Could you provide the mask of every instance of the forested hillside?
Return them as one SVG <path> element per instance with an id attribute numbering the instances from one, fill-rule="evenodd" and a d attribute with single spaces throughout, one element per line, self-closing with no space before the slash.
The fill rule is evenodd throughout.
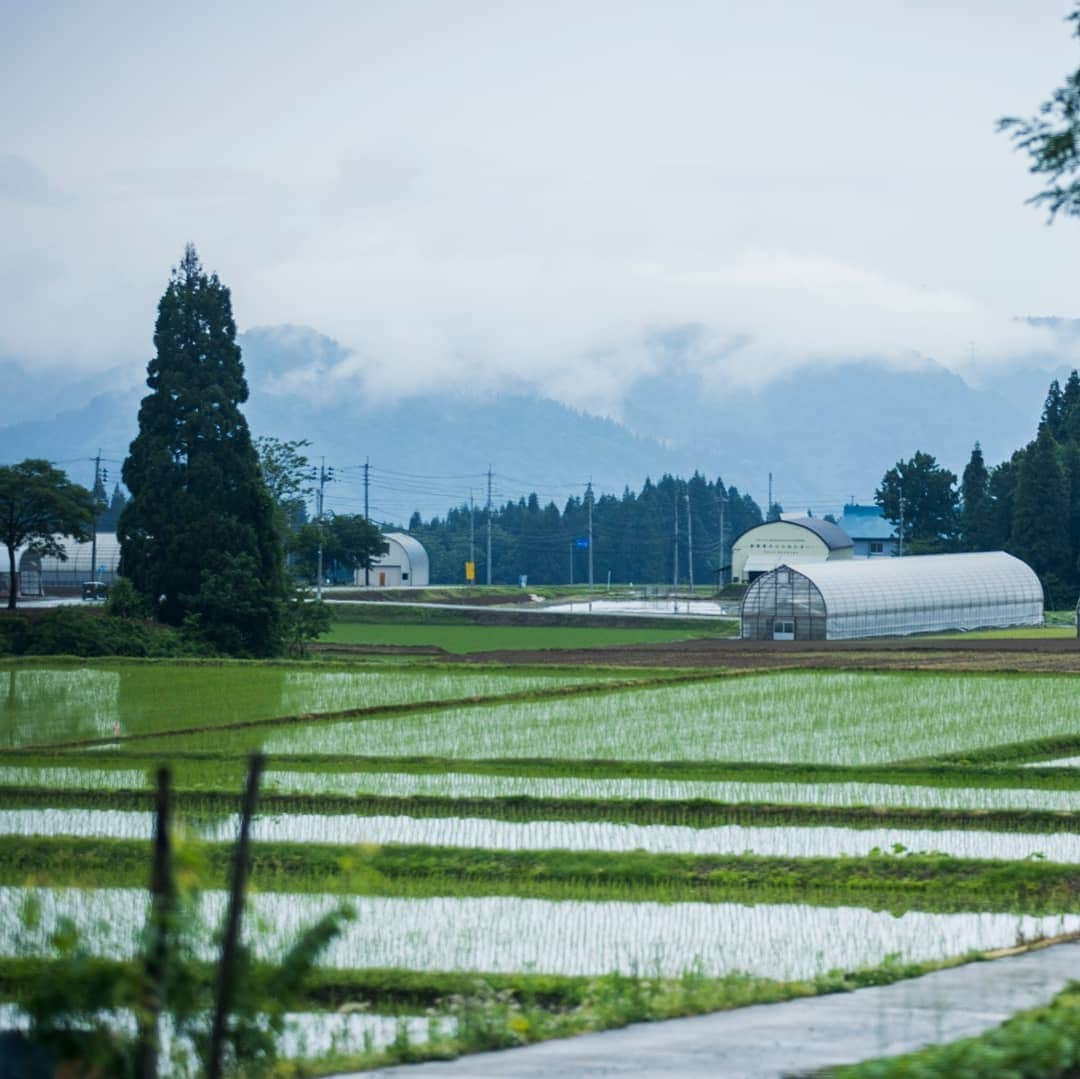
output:
<path id="1" fill-rule="evenodd" d="M 675 520 L 678 512 L 678 541 L 679 581 L 689 580 L 689 550 L 692 539 L 694 581 L 701 584 L 715 584 L 718 568 L 729 560 L 732 538 L 763 519 L 759 504 L 733 486 L 726 489 L 720 477 L 711 482 L 697 472 L 688 480 L 665 474 L 656 484 L 647 478 L 639 494 L 626 489 L 621 497 L 601 494 L 593 503 L 593 542 L 594 580 L 644 583 L 673 581 L 676 544 Z M 515 583 L 523 575 L 534 585 L 587 581 L 589 548 L 577 542 L 588 539 L 588 495 L 569 499 L 562 508 L 551 502 L 542 506 L 535 493 L 492 509 L 492 583 Z M 428 549 L 433 583 L 461 583 L 470 551 L 470 525 L 474 527 L 478 582 L 486 581 L 486 516 L 481 506 L 472 513 L 466 504 L 425 522 L 416 513 L 408 528 Z"/>

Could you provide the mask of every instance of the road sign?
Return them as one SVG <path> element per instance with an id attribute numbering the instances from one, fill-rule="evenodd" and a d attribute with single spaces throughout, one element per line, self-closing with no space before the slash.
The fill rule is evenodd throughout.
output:
<path id="1" fill-rule="evenodd" d="M 589 539 L 586 537 L 575 538 L 574 544 L 577 549 L 587 549 L 589 545 Z"/>
<path id="2" fill-rule="evenodd" d="M 469 582 L 474 582 L 476 575 L 476 567 L 475 562 L 469 561 L 465 561 L 465 579 Z"/>

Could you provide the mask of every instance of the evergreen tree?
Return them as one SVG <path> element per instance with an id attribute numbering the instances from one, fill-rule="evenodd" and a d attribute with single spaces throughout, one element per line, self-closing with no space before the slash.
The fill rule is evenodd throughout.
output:
<path id="1" fill-rule="evenodd" d="M 882 509 L 886 519 L 899 527 L 903 498 L 904 542 L 915 541 L 911 553 L 918 551 L 927 553 L 944 549 L 957 531 L 957 508 L 956 475 L 938 464 L 932 455 L 918 451 L 906 462 L 900 461 L 883 476 L 881 487 L 875 493 L 875 500 Z"/>
<path id="2" fill-rule="evenodd" d="M 1030 564 L 1042 581 L 1048 605 L 1052 607 L 1065 601 L 1071 589 L 1073 570 L 1068 534 L 1069 506 L 1064 477 L 1058 460 L 1057 447 L 1048 426 L 1042 425 L 1036 440 L 1028 447 L 1019 468 L 1013 502 L 1013 519 L 1009 547 L 1010 552 Z"/>
<path id="3" fill-rule="evenodd" d="M 961 487 L 961 503 L 960 530 L 962 545 L 967 551 L 982 551 L 995 549 L 993 543 L 992 503 L 990 497 L 990 476 L 985 464 L 980 444 L 976 442 L 962 478 Z"/>
<path id="4" fill-rule="evenodd" d="M 115 533 L 119 522 L 119 519 L 127 500 L 118 483 L 114 485 L 114 489 L 108 504 L 108 508 L 103 512 L 98 521 L 98 531 Z"/>
<path id="5" fill-rule="evenodd" d="M 154 339 L 156 355 L 149 363 L 147 383 L 151 391 L 140 404 L 138 431 L 123 467 L 123 480 L 132 497 L 120 519 L 121 571 L 154 606 L 161 620 L 177 625 L 191 617 L 209 642 L 231 653 L 269 654 L 277 650 L 281 600 L 285 597 L 281 546 L 275 524 L 274 508 L 241 407 L 248 395 L 228 290 L 215 275 L 207 276 L 190 244 L 159 303 Z"/>
<path id="6" fill-rule="evenodd" d="M 1080 443 L 1080 373 L 1073 369 L 1068 379 L 1064 390 L 1062 394 L 1060 435 L 1056 436 L 1060 442 L 1066 440 Z"/>
<path id="7" fill-rule="evenodd" d="M 1050 384 L 1041 419 L 1041 423 L 1049 428 L 1051 435 L 1057 440 L 1061 440 L 1064 411 L 1063 395 L 1058 379 L 1053 379 Z"/>

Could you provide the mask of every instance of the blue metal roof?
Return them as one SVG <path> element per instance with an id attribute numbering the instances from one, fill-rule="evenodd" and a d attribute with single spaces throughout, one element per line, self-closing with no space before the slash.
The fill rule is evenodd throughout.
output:
<path id="1" fill-rule="evenodd" d="M 883 517 L 879 506 L 846 505 L 839 523 L 840 527 L 853 539 L 864 540 L 886 540 L 896 537 L 896 527 Z"/>

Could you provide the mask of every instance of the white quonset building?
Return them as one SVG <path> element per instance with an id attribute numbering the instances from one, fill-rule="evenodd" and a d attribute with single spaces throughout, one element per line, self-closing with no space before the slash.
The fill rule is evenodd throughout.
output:
<path id="1" fill-rule="evenodd" d="M 780 519 L 752 527 L 736 538 L 732 550 L 732 582 L 747 583 L 783 564 L 792 565 L 851 559 L 854 549 L 851 538 L 839 527 L 824 520 L 807 516 L 785 516 Z"/>
<path id="2" fill-rule="evenodd" d="M 111 584 L 118 573 L 120 557 L 120 543 L 114 532 L 98 533 L 96 538 L 96 552 L 91 541 L 77 542 L 68 537 L 57 537 L 65 552 L 66 559 L 37 555 L 24 547 L 16 550 L 16 566 L 19 582 L 19 594 L 27 597 L 40 596 L 53 589 L 77 590 L 83 583 L 95 578 L 92 555 L 96 553 L 97 569 L 96 580 Z M 8 591 L 10 574 L 7 564 L 7 554 L 3 552 L 4 571 L 0 577 L 3 591 Z"/>
<path id="3" fill-rule="evenodd" d="M 383 538 L 389 546 L 388 552 L 378 558 L 367 572 L 367 582 L 365 582 L 365 571 L 359 568 L 355 573 L 354 580 L 357 585 L 368 583 L 373 587 L 424 587 L 428 585 L 430 575 L 428 554 L 422 544 L 413 537 L 403 533 L 384 533 Z"/>
<path id="4" fill-rule="evenodd" d="M 744 596 L 741 609 L 741 636 L 746 639 L 824 640 L 906 635 L 939 631 L 1041 625 L 1043 621 L 1043 592 L 1037 576 L 1026 563 L 1001 551 L 997 552 L 854 560 L 780 567 L 754 580 Z"/>

